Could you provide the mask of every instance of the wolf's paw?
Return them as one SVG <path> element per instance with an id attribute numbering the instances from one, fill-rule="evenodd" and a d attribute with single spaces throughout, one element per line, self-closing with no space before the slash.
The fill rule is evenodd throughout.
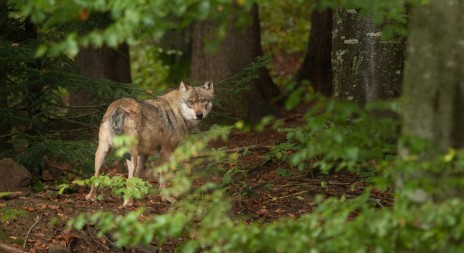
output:
<path id="1" fill-rule="evenodd" d="M 176 202 L 177 201 L 175 197 L 169 196 L 165 197 L 162 197 L 162 201 L 165 202 L 171 203 L 171 204 Z"/>
<path id="2" fill-rule="evenodd" d="M 96 201 L 97 197 L 96 199 L 96 194 L 95 194 L 91 192 L 92 193 L 90 193 L 85 196 L 86 200 L 95 201 Z"/>
<path id="3" fill-rule="evenodd" d="M 129 207 L 133 206 L 133 201 L 131 197 L 130 199 L 126 199 L 123 204 L 123 207 Z"/>

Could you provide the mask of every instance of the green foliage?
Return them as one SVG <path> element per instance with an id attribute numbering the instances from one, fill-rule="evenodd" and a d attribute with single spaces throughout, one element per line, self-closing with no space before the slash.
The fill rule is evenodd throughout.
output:
<path id="1" fill-rule="evenodd" d="M 139 45 L 131 47 L 131 64 L 132 82 L 138 87 L 145 89 L 151 89 L 156 87 L 158 89 L 167 89 L 167 79 L 170 70 L 170 66 L 165 64 L 161 61 L 160 56 L 162 49 L 158 45 L 146 43 L 142 43 Z"/>
<path id="2" fill-rule="evenodd" d="M 22 217 L 26 215 L 28 213 L 25 211 L 20 209 L 4 208 L 0 208 L 0 220 L 2 223 L 6 222 L 10 220 L 16 220 L 20 217 Z"/>
<path id="3" fill-rule="evenodd" d="M 372 169 L 372 165 L 384 160 L 388 157 L 396 154 L 396 143 L 399 133 L 399 122 L 392 117 L 392 113 L 388 113 L 387 109 L 392 109 L 390 105 L 374 104 L 369 105 L 365 108 L 361 108 L 354 103 L 334 100 L 326 100 L 322 98 L 315 98 L 312 107 L 304 116 L 306 123 L 304 127 L 290 128 L 282 128 L 278 130 L 285 133 L 287 141 L 275 146 L 268 155 L 266 159 L 272 159 L 286 161 L 302 170 L 313 167 L 317 167 L 323 172 L 327 173 L 330 169 L 347 169 L 351 171 L 359 171 L 363 169 Z"/>
<path id="4" fill-rule="evenodd" d="M 452 197 L 451 192 L 464 186 L 464 152 L 451 150 L 443 155 L 421 140 L 405 138 L 398 141 L 400 148 L 410 150 L 407 155 L 385 159 L 385 154 L 395 151 L 397 121 L 381 116 L 388 107 L 372 105 L 362 109 L 350 103 L 322 100 L 317 102 L 305 116 L 307 124 L 300 128 L 286 129 L 289 135 L 289 148 L 293 151 L 286 156 L 290 161 L 299 153 L 311 148 L 310 144 L 315 145 L 329 155 L 324 162 L 339 162 L 335 166 L 346 168 L 354 168 L 368 161 L 376 161 L 369 165 L 378 171 L 374 181 L 392 188 L 391 179 L 398 179 L 398 171 L 407 179 L 397 189 L 394 207 L 378 209 L 372 205 L 376 200 L 368 188 L 361 196 L 351 199 L 319 198 L 315 204 L 311 214 L 305 214 L 298 218 L 282 218 L 271 223 L 245 222 L 235 219 L 229 215 L 230 202 L 219 185 L 208 183 L 196 189 L 191 189 L 191 180 L 185 172 L 206 162 L 218 166 L 229 159 L 223 152 L 207 149 L 207 142 L 216 138 L 225 139 L 231 128 L 213 128 L 211 132 L 193 136 L 178 148 L 167 164 L 154 169 L 168 173 L 173 186 L 164 193 L 177 196 L 179 200 L 165 215 L 148 216 L 140 209 L 123 216 L 105 212 L 80 215 L 69 222 L 70 227 L 82 229 L 85 224 L 92 224 L 99 229 L 99 236 L 110 232 L 119 247 L 126 246 L 132 247 L 140 243 L 149 243 L 156 239 L 160 245 L 172 238 L 184 238 L 178 248 L 183 252 L 398 252 L 459 252 L 463 250 L 464 229 L 464 205 L 460 199 Z M 419 189 L 432 197 L 419 202 L 411 196 L 416 196 Z M 359 148 L 355 157 L 350 150 L 355 147 Z M 281 152 L 287 148 L 282 147 L 271 150 Z M 367 149 L 373 150 L 372 155 L 365 155 Z M 360 135 L 369 136 L 368 140 Z M 327 187 L 323 181 L 321 187 Z"/>
<path id="5" fill-rule="evenodd" d="M 79 76 L 71 59 L 62 55 L 53 58 L 47 57 L 34 58 L 34 53 L 38 44 L 60 37 L 60 31 L 55 29 L 46 30 L 38 28 L 31 23 L 29 19 L 20 15 L 13 5 L 7 5 L 2 1 L 0 13 L 4 18 L 0 19 L 0 26 L 4 32 L 0 37 L 0 82 L 0 118 L 0 145 L 3 152 L 0 157 L 12 157 L 33 172 L 37 172 L 46 165 L 46 160 L 51 159 L 61 162 L 65 162 L 78 167 L 90 168 L 92 154 L 94 150 L 94 144 L 86 142 L 70 142 L 62 139 L 73 133 L 84 133 L 98 128 L 99 123 L 108 103 L 114 99 L 126 96 L 141 94 L 140 90 L 112 81 L 100 79 L 93 79 Z M 66 103 L 66 97 L 73 92 L 86 93 L 94 99 L 94 104 L 81 107 L 71 106 Z"/>
<path id="6" fill-rule="evenodd" d="M 39 136 L 23 135 L 19 135 L 18 138 L 12 140 L 13 149 L 12 149 L 1 154 L 2 157 L 10 157 L 33 172 L 37 172 L 47 166 L 47 160 L 63 162 L 76 167 L 75 172 L 90 172 L 90 168 L 93 168 L 93 158 L 96 148 L 95 144 L 89 141 L 76 141 L 62 140 L 56 135 L 45 135 Z"/>
<path id="7" fill-rule="evenodd" d="M 138 143 L 137 139 L 127 135 L 121 135 L 113 137 L 112 141 L 114 146 L 116 149 L 116 155 L 119 157 L 123 157 L 124 154 L 129 153 L 133 146 L 138 144 Z"/>
<path id="8" fill-rule="evenodd" d="M 310 1 L 297 1 L 293 0 L 269 1 L 257 1 L 260 8 L 260 22 L 263 33 L 262 38 L 263 51 L 270 52 L 274 55 L 283 51 L 287 54 L 298 52 L 304 52 L 308 41 L 311 24 L 310 19 L 313 3 Z M 292 33 L 292 37 L 288 35 Z"/>
<path id="9" fill-rule="evenodd" d="M 113 196 L 123 196 L 124 199 L 134 198 L 139 199 L 150 193 L 155 193 L 155 188 L 150 183 L 146 182 L 139 178 L 133 177 L 129 179 L 120 176 L 116 176 L 110 177 L 106 175 L 102 176 L 94 176 L 89 179 L 81 180 L 76 180 L 71 184 L 84 185 L 88 186 L 93 185 L 98 189 L 103 190 L 112 188 L 111 189 Z M 70 184 L 60 184 L 58 193 L 61 194 L 68 188 L 70 187 Z M 103 199 L 103 196 L 101 193 L 98 197 L 99 201 Z"/>
<path id="10" fill-rule="evenodd" d="M 177 28 L 184 28 L 196 20 L 204 20 L 208 18 L 215 20 L 220 24 L 217 33 L 221 36 L 221 31 L 225 31 L 225 27 L 230 24 L 242 26 L 248 22 L 249 18 L 241 9 L 250 10 L 254 1 L 242 1 L 211 0 L 175 1 L 166 0 L 130 1 L 121 0 L 113 1 L 83 1 L 75 0 L 63 2 L 59 1 L 37 0 L 39 1 L 12 1 L 20 11 L 21 15 L 28 17 L 36 24 L 41 24 L 46 30 L 65 23 L 76 22 L 86 23 L 90 14 L 101 14 L 108 13 L 112 22 L 105 27 L 94 30 L 83 36 L 74 31 L 67 33 L 62 40 L 55 42 L 49 47 L 44 44 L 36 55 L 41 56 L 47 53 L 51 55 L 57 55 L 61 53 L 65 53 L 72 56 L 76 55 L 80 46 L 92 45 L 98 47 L 104 45 L 115 47 L 123 42 L 127 42 L 133 45 L 147 38 L 160 38 L 167 30 Z M 232 22 L 234 16 L 238 18 Z"/>

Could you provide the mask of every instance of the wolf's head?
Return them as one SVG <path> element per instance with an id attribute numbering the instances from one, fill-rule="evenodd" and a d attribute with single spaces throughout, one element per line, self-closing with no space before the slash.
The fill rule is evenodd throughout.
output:
<path id="1" fill-rule="evenodd" d="M 180 105 L 181 111 L 185 119 L 192 121 L 198 121 L 206 117 L 210 111 L 212 107 L 212 100 L 214 96 L 213 82 L 207 81 L 203 86 L 197 87 L 192 87 L 188 85 L 183 82 L 182 81 L 179 88 L 180 98 Z"/>

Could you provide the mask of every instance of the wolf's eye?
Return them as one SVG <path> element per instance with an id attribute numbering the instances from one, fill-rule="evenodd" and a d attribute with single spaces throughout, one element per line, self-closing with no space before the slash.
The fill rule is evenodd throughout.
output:
<path id="1" fill-rule="evenodd" d="M 207 103 L 208 101 L 208 100 L 203 98 L 199 101 L 202 103 Z"/>
<path id="2" fill-rule="evenodd" d="M 194 100 L 189 100 L 187 101 L 188 105 L 193 105 L 194 104 Z"/>

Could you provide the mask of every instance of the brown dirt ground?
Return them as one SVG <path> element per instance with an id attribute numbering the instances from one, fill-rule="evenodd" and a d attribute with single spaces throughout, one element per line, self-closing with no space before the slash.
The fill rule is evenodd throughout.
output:
<path id="1" fill-rule="evenodd" d="M 305 213 L 309 213 L 313 210 L 315 195 L 355 197 L 362 192 L 366 184 L 361 177 L 344 172 L 313 175 L 293 169 L 291 176 L 280 176 L 276 169 L 289 166 L 280 162 L 265 162 L 264 157 L 270 147 L 285 140 L 285 135 L 276 131 L 271 127 L 267 127 L 261 132 L 233 132 L 226 143 L 215 143 L 214 146 L 226 145 L 230 148 L 239 148 L 249 147 L 248 154 L 238 159 L 239 167 L 248 171 L 247 176 L 238 178 L 227 188 L 234 201 L 232 213 L 244 217 L 249 221 L 269 222 L 284 216 L 296 218 Z M 72 193 L 61 195 L 40 192 L 0 202 L 0 208 L 8 208 L 24 210 L 26 214 L 14 220 L 4 221 L 0 224 L 0 245 L 15 247 L 10 249 L 4 249 L 0 248 L 0 252 L 21 252 L 24 240 L 26 240 L 26 252 L 152 252 L 154 248 L 158 252 L 173 252 L 177 242 L 169 242 L 161 247 L 146 249 L 141 247 L 134 249 L 116 248 L 110 238 L 105 236 L 101 238 L 95 237 L 96 231 L 88 226 L 83 231 L 65 230 L 66 221 L 78 213 L 96 210 L 110 210 L 122 215 L 141 206 L 146 206 L 155 213 L 163 213 L 168 210 L 169 204 L 162 202 L 159 196 L 149 196 L 143 201 L 136 201 L 134 207 L 126 208 L 121 208 L 122 199 L 112 198 L 108 192 L 103 201 L 92 203 L 85 201 L 85 195 L 89 189 L 83 188 Z M 303 123 L 302 117 L 308 106 L 302 106 L 291 112 L 282 113 L 285 126 L 295 126 Z M 391 196 L 385 193 L 376 192 L 372 193 L 382 206 L 389 206 L 392 202 Z M 320 187 L 322 181 L 328 182 L 327 188 Z"/>

